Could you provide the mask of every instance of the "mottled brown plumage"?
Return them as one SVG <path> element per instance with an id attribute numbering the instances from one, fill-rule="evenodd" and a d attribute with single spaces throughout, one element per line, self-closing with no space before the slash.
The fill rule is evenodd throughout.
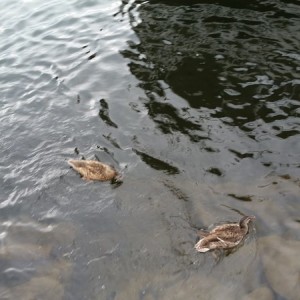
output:
<path id="1" fill-rule="evenodd" d="M 74 160 L 72 159 L 68 161 L 68 163 L 72 168 L 82 175 L 83 178 L 89 180 L 94 180 L 105 181 L 112 180 L 119 181 L 121 178 L 120 174 L 112 167 L 108 165 L 98 161 L 90 160 Z"/>
<path id="2" fill-rule="evenodd" d="M 202 237 L 195 246 L 195 249 L 199 252 L 206 252 L 210 250 L 219 249 L 230 249 L 235 247 L 244 239 L 247 234 L 249 230 L 249 222 L 256 218 L 253 216 L 245 216 L 237 223 L 224 224 L 217 226 L 209 232 L 209 231 L 200 230 L 198 234 Z"/>

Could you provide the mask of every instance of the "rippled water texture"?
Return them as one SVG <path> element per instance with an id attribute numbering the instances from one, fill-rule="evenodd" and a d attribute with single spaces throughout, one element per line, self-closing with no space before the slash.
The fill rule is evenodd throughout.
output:
<path id="1" fill-rule="evenodd" d="M 2 0 L 0 4 L 0 130 L 0 300 L 62 299 L 179 299 L 299 299 L 300 196 L 300 126 L 300 1 L 271 0 L 267 1 L 154 1 Z M 197 253 L 193 247 L 197 240 L 197 229 L 210 227 L 220 222 L 238 220 L 243 214 L 256 216 L 256 220 L 243 246 L 227 256 L 223 254 L 217 261 L 211 254 Z M 99 159 L 113 165 L 124 173 L 124 182 L 120 185 L 84 181 L 66 164 L 69 158 Z"/>

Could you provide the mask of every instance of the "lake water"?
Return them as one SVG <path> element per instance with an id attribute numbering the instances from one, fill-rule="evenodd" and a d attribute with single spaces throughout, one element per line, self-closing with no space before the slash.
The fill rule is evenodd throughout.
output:
<path id="1" fill-rule="evenodd" d="M 299 299 L 300 291 L 300 200 L 300 4 L 297 0 L 239 1 L 212 1 L 68 0 L 2 0 L 0 4 L 0 130 L 0 299 L 45 300 L 122 299 L 280 299 Z M 244 244 L 233 253 L 216 258 L 210 253 L 197 253 L 193 248 L 197 240 L 197 229 L 210 227 L 220 222 L 239 220 L 242 215 L 256 215 L 256 220 Z M 69 158 L 97 159 L 112 164 L 124 173 L 124 182 L 120 185 L 85 181 L 67 165 Z"/>

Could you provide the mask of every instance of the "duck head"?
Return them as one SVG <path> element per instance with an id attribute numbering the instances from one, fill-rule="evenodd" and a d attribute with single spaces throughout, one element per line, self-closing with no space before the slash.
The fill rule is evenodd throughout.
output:
<path id="1" fill-rule="evenodd" d="M 254 220 L 257 218 L 254 216 L 244 216 L 239 222 L 239 224 L 240 228 L 245 229 L 248 231 L 249 223 L 249 222 Z"/>

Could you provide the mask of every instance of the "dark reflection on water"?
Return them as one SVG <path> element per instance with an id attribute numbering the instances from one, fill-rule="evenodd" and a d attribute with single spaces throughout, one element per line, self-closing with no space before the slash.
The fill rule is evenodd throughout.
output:
<path id="1" fill-rule="evenodd" d="M 168 103 L 164 103 L 157 101 L 156 102 L 154 97 L 151 97 L 151 101 L 145 105 L 148 109 L 148 115 L 156 122 L 163 133 L 170 133 L 178 131 L 188 136 L 191 140 L 196 142 L 202 138 L 202 137 L 192 133 L 195 130 L 201 130 L 201 126 L 198 121 L 192 121 L 191 118 L 187 118 L 183 115 L 186 115 L 186 110 L 182 109 L 183 112 L 181 114 L 175 107 Z"/>
<path id="2" fill-rule="evenodd" d="M 155 158 L 147 154 L 137 150 L 134 150 L 137 155 L 139 155 L 144 162 L 149 165 L 154 169 L 158 170 L 162 170 L 166 172 L 168 174 L 178 174 L 179 172 L 179 170 L 175 167 L 165 162 Z"/>
<path id="3" fill-rule="evenodd" d="M 213 109 L 211 116 L 223 119 L 228 124 L 239 127 L 255 139 L 248 126 L 250 122 L 260 119 L 267 123 L 276 123 L 299 113 L 299 59 L 296 50 L 298 33 L 299 15 L 291 2 L 259 2 L 243 3 L 235 1 L 225 1 L 210 3 L 206 1 L 150 1 L 138 7 L 138 13 L 132 13 L 131 20 L 134 29 L 140 40 L 139 44 L 129 42 L 129 49 L 121 52 L 125 57 L 130 59 L 129 67 L 131 71 L 139 80 L 142 88 L 161 97 L 165 97 L 164 88 L 161 84 L 162 80 L 178 95 L 184 98 L 192 108 L 206 107 Z M 299 133 L 295 120 L 291 120 L 289 125 L 283 124 L 275 129 L 278 137 L 285 138 Z M 167 132 L 166 127 L 173 128 L 165 123 L 165 127 L 160 124 L 163 132 Z M 149 106 L 157 104 L 153 99 L 149 99 Z M 168 105 L 163 111 L 171 111 Z M 155 113 L 154 121 L 159 122 Z M 181 123 L 179 128 L 186 128 Z M 179 124 L 174 117 L 175 124 Z M 193 130 L 198 128 L 189 127 Z"/>
<path id="4" fill-rule="evenodd" d="M 101 107 L 99 111 L 99 116 L 107 125 L 117 128 L 119 127 L 111 120 L 109 116 L 109 112 L 108 110 L 109 108 L 107 103 L 104 98 L 100 100 L 100 105 Z"/>

